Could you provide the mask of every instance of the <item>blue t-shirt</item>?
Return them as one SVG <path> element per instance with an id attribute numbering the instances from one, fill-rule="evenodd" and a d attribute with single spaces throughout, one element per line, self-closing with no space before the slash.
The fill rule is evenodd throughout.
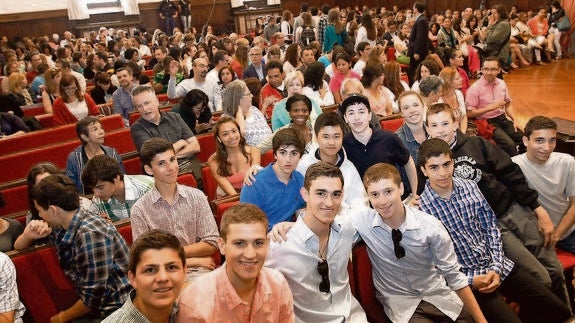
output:
<path id="1" fill-rule="evenodd" d="M 250 186 L 244 185 L 241 191 L 240 198 L 240 202 L 252 203 L 256 205 L 266 213 L 269 222 L 268 231 L 277 223 L 285 221 L 289 221 L 296 211 L 304 207 L 305 203 L 300 193 L 301 186 L 303 188 L 304 177 L 298 172 L 294 170 L 287 185 L 281 182 L 276 175 L 272 167 L 276 163 L 272 163 L 258 172 L 255 177 L 256 181 Z"/>

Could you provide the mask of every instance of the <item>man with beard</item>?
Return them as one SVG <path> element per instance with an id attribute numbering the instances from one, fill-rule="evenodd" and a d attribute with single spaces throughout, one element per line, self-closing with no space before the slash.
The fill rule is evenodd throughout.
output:
<path id="1" fill-rule="evenodd" d="M 199 89 L 208 95 L 209 101 L 208 105 L 211 111 L 215 113 L 215 107 L 220 106 L 219 100 L 221 100 L 221 96 L 216 94 L 216 90 L 217 84 L 206 79 L 209 65 L 208 61 L 204 58 L 196 58 L 193 62 L 192 66 L 194 78 L 184 80 L 176 85 L 176 75 L 180 69 L 179 61 L 175 60 L 171 61 L 169 69 L 170 77 L 167 93 L 169 98 L 179 98 L 185 96 L 191 89 Z"/>

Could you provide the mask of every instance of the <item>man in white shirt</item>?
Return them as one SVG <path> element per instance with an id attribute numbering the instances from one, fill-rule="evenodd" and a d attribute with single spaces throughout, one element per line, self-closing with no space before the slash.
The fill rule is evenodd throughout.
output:
<path id="1" fill-rule="evenodd" d="M 225 50 L 219 50 L 213 55 L 213 60 L 215 64 L 215 67 L 207 73 L 206 78 L 207 81 L 216 84 L 219 82 L 219 78 L 218 73 L 225 67 L 229 67 L 230 57 Z"/>
<path id="2" fill-rule="evenodd" d="M 203 58 L 196 58 L 191 65 L 194 73 L 194 77 L 190 79 L 185 79 L 176 85 L 176 75 L 180 67 L 179 62 L 176 60 L 171 61 L 169 69 L 170 77 L 167 92 L 169 98 L 179 98 L 185 96 L 191 89 L 200 89 L 208 96 L 209 100 L 208 105 L 213 113 L 216 111 L 216 107 L 221 106 L 221 96 L 216 94 L 216 87 L 217 83 L 213 83 L 207 80 L 206 79 L 209 64 L 207 60 Z"/>
<path id="3" fill-rule="evenodd" d="M 357 52 L 359 56 L 358 60 L 355 64 L 353 68 L 353 71 L 357 72 L 360 76 L 363 76 L 363 69 L 365 68 L 368 58 L 369 54 L 371 50 L 371 45 L 367 42 L 360 42 L 357 47 Z"/>

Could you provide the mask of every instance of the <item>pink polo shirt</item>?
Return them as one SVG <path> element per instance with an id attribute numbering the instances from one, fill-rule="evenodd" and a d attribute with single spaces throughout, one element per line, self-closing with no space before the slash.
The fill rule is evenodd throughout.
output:
<path id="1" fill-rule="evenodd" d="M 470 111 L 476 109 L 482 108 L 496 101 L 500 101 L 511 102 L 507 86 L 503 80 L 496 78 L 493 83 L 489 83 L 482 77 L 473 84 L 468 90 L 466 96 L 466 108 Z M 477 119 L 490 119 L 498 116 L 504 114 L 504 109 L 497 109 L 485 113 L 477 117 Z"/>
<path id="2" fill-rule="evenodd" d="M 278 322 L 295 322 L 293 307 L 293 297 L 287 282 L 281 273 L 273 269 L 263 267 L 260 273 L 251 309 L 248 303 L 242 301 L 231 284 L 226 272 L 226 264 L 209 273 L 197 278 L 182 291 L 179 303 L 179 307 L 176 322 L 208 322 L 212 323 L 245 322 L 263 323 Z"/>

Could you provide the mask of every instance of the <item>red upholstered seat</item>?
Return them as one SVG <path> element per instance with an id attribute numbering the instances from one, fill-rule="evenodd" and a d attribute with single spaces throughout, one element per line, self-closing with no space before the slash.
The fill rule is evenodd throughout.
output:
<path id="1" fill-rule="evenodd" d="M 27 185 L 26 184 L 4 189 L 1 192 L 5 199 L 6 203 L 5 207 L 0 209 L 0 216 L 4 216 L 13 213 L 25 210 L 27 210 L 29 206 L 28 204 Z"/>
<path id="2" fill-rule="evenodd" d="M 72 284 L 64 274 L 61 269 L 53 246 L 38 247 L 38 249 L 17 253 L 11 256 L 17 272 L 17 281 L 19 294 L 21 299 L 34 322 L 49 322 L 51 317 L 60 311 L 66 309 L 72 305 L 78 298 Z"/>
<path id="3" fill-rule="evenodd" d="M 383 309 L 381 305 L 375 296 L 375 288 L 373 283 L 371 263 L 367 253 L 367 246 L 362 242 L 354 246 L 352 253 L 352 260 L 353 276 L 355 280 L 355 285 L 356 292 L 355 296 L 361 304 L 367 315 L 368 320 L 373 323 L 383 323 L 388 322 L 385 316 Z"/>
<path id="4" fill-rule="evenodd" d="M 394 118 L 386 118 L 380 119 L 380 122 L 382 129 L 394 132 L 402 126 L 405 120 L 401 117 L 396 117 Z"/>
<path id="5" fill-rule="evenodd" d="M 216 151 L 216 141 L 215 137 L 213 133 L 208 133 L 202 134 L 196 136 L 200 146 L 201 151 L 197 154 L 197 158 L 203 163 L 207 162 L 209 157 Z"/>
<path id="6" fill-rule="evenodd" d="M 197 188 L 197 182 L 194 176 L 190 173 L 185 173 L 187 174 L 182 174 L 177 177 L 177 181 L 179 184 L 188 186 L 192 187 Z"/>
<path id="7" fill-rule="evenodd" d="M 216 199 L 217 186 L 218 186 L 217 182 L 211 173 L 211 172 L 208 166 L 206 166 L 202 168 L 202 177 L 203 189 L 206 195 L 207 195 L 208 201 L 212 201 Z"/>
<path id="8" fill-rule="evenodd" d="M 575 254 L 570 253 L 570 252 L 559 249 L 556 248 L 555 250 L 558 257 L 562 265 L 564 270 L 573 269 L 575 266 Z"/>

